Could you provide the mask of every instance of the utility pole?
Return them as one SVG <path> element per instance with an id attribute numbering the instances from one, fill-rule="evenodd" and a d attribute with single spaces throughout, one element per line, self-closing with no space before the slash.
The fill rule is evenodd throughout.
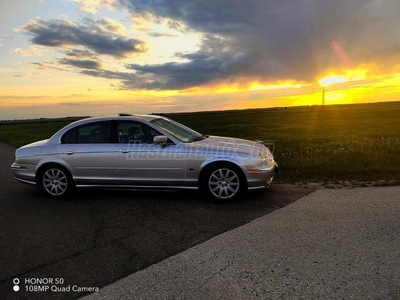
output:
<path id="1" fill-rule="evenodd" d="M 322 90 L 322 106 L 324 106 L 325 102 L 324 104 L 325 100 L 325 88 L 323 85 Z"/>

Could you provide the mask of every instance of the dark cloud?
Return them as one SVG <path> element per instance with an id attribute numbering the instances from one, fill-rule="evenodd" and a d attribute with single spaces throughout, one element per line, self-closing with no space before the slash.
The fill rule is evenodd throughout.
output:
<path id="1" fill-rule="evenodd" d="M 170 63 L 155 65 L 147 65 L 129 64 L 125 67 L 134 71 L 136 72 L 123 72 L 103 70 L 83 70 L 79 73 L 96 77 L 120 80 L 122 84 L 117 88 L 124 89 L 146 89 L 150 90 L 169 89 L 177 90 L 184 89 L 205 84 L 211 80 L 234 74 L 239 74 L 241 70 L 243 57 L 239 54 L 232 56 L 214 58 L 202 53 L 193 53 L 191 54 L 178 54 L 179 58 L 187 60 L 187 62 L 181 63 Z"/>
<path id="2" fill-rule="evenodd" d="M 60 60 L 59 61 L 60 64 L 73 66 L 78 68 L 87 69 L 100 69 L 102 64 L 97 61 L 93 60 L 84 60 L 72 59 L 64 58 Z"/>
<path id="3" fill-rule="evenodd" d="M 110 79 L 116 79 L 125 81 L 128 80 L 135 78 L 135 75 L 131 73 L 102 70 L 83 70 L 79 73 L 95 77 L 98 77 Z"/>
<path id="4" fill-rule="evenodd" d="M 63 51 L 68 57 L 75 58 L 94 58 L 96 57 L 96 53 L 90 50 L 84 49 L 68 49 L 70 50 Z"/>
<path id="5" fill-rule="evenodd" d="M 198 53 L 186 57 L 186 62 L 141 66 L 133 63 L 127 67 L 137 71 L 139 75 L 146 75 L 148 82 L 141 85 L 147 88 L 184 88 L 203 84 L 218 79 L 247 78 L 262 81 L 272 81 L 292 79 L 311 82 L 329 70 L 334 70 L 374 63 L 388 68 L 394 65 L 398 66 L 400 39 L 399 31 L 400 21 L 397 14 L 400 10 L 400 0 L 301 0 L 297 1 L 289 0 L 168 0 L 119 0 L 119 5 L 128 8 L 132 14 L 170 19 L 175 24 L 183 24 L 187 30 L 201 32 L 205 38 Z M 332 46 L 334 40 L 341 46 L 346 58 L 337 54 Z M 149 81 L 152 75 L 154 80 Z"/>
<path id="6" fill-rule="evenodd" d="M 188 62 L 180 63 L 170 63 L 155 65 L 146 65 L 130 64 L 126 67 L 137 71 L 138 76 L 148 75 L 147 76 L 153 75 L 157 80 L 144 82 L 140 84 L 141 87 L 147 89 L 183 89 L 195 86 L 203 85 L 211 80 L 217 79 L 239 73 L 243 65 L 243 61 L 247 58 L 239 54 L 232 56 L 226 56 L 212 57 L 203 53 L 195 53 L 193 54 L 182 54 L 178 56 L 188 60 Z M 134 81 L 132 88 L 137 88 L 136 83 Z"/>
<path id="7" fill-rule="evenodd" d="M 163 33 L 154 32 L 150 32 L 146 34 L 149 36 L 154 37 L 176 37 L 176 35 Z"/>
<path id="8" fill-rule="evenodd" d="M 102 27 L 94 21 L 85 20 L 86 25 L 60 20 L 51 20 L 47 21 L 39 19 L 28 23 L 22 28 L 32 35 L 32 43 L 34 44 L 61 48 L 65 46 L 81 46 L 85 49 L 100 54 L 104 54 L 111 55 L 118 58 L 134 53 L 146 52 L 146 44 L 142 41 L 132 38 L 128 38 L 109 32 L 112 28 L 104 26 Z"/>
<path id="9" fill-rule="evenodd" d="M 144 87 L 142 87 L 140 83 L 144 80 L 143 78 L 139 78 L 133 73 L 127 72 L 123 72 L 104 70 L 91 70 L 85 69 L 80 71 L 80 73 L 86 75 L 94 77 L 104 78 L 114 80 L 118 80 L 122 83 L 118 85 L 112 84 L 110 85 L 114 87 L 114 88 L 121 89 L 144 89 Z"/>
<path id="10" fill-rule="evenodd" d="M 42 62 L 36 63 L 31 63 L 37 67 L 37 69 L 42 70 L 53 69 L 65 71 L 66 69 L 65 67 L 61 66 L 58 64 L 51 62 Z"/>
<path id="11" fill-rule="evenodd" d="M 120 85 L 110 84 L 115 88 L 123 90 L 142 89 L 160 89 L 162 85 L 166 84 L 159 80 L 155 80 L 153 76 L 149 76 L 145 74 L 141 74 L 139 75 L 135 73 L 131 72 L 124 72 L 104 70 L 81 70 L 80 73 L 89 76 L 109 79 L 116 80 L 120 80 Z"/>

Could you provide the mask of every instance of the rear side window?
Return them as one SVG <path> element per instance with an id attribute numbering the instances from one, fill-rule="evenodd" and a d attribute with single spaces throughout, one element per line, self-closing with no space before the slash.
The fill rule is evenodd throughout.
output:
<path id="1" fill-rule="evenodd" d="M 73 128 L 68 131 L 62 136 L 61 143 L 64 144 L 75 144 L 77 141 L 76 136 L 76 132 L 77 132 L 76 128 Z"/>
<path id="2" fill-rule="evenodd" d="M 111 143 L 110 132 L 110 124 L 109 120 L 104 122 L 98 122 L 87 124 L 73 128 L 68 131 L 62 136 L 61 141 L 64 144 L 83 144 L 106 143 Z"/>

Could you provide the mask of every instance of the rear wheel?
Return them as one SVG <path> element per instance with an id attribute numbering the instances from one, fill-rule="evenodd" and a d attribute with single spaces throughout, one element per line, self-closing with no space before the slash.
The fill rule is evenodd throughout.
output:
<path id="1" fill-rule="evenodd" d="M 70 178 L 69 173 L 63 168 L 57 166 L 53 166 L 48 168 L 42 173 L 41 180 L 41 187 L 45 193 L 52 197 L 60 197 L 65 195 L 71 190 L 72 182 Z"/>
<path id="2" fill-rule="evenodd" d="M 208 195 L 212 199 L 221 202 L 226 202 L 235 200 L 242 195 L 245 190 L 245 183 L 239 170 L 232 166 L 223 164 L 225 165 L 212 166 L 205 175 L 203 182 L 203 189 Z"/>

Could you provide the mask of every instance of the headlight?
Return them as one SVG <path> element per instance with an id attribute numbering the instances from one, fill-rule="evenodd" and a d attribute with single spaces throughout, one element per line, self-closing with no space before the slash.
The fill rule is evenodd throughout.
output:
<path id="1" fill-rule="evenodd" d="M 264 156 L 263 154 L 260 154 L 260 155 L 264 161 L 263 165 L 264 164 L 267 164 L 267 162 L 271 162 L 269 163 L 273 164 L 275 163 L 274 158 L 272 154 L 268 148 L 266 148 L 264 152 Z"/>
<path id="2" fill-rule="evenodd" d="M 267 165 L 267 157 L 266 157 L 262 154 L 260 152 L 261 164 L 262 165 Z"/>
<path id="3" fill-rule="evenodd" d="M 268 150 L 267 154 L 268 160 L 272 163 L 274 163 L 274 161 L 275 163 L 274 158 L 271 152 Z"/>

